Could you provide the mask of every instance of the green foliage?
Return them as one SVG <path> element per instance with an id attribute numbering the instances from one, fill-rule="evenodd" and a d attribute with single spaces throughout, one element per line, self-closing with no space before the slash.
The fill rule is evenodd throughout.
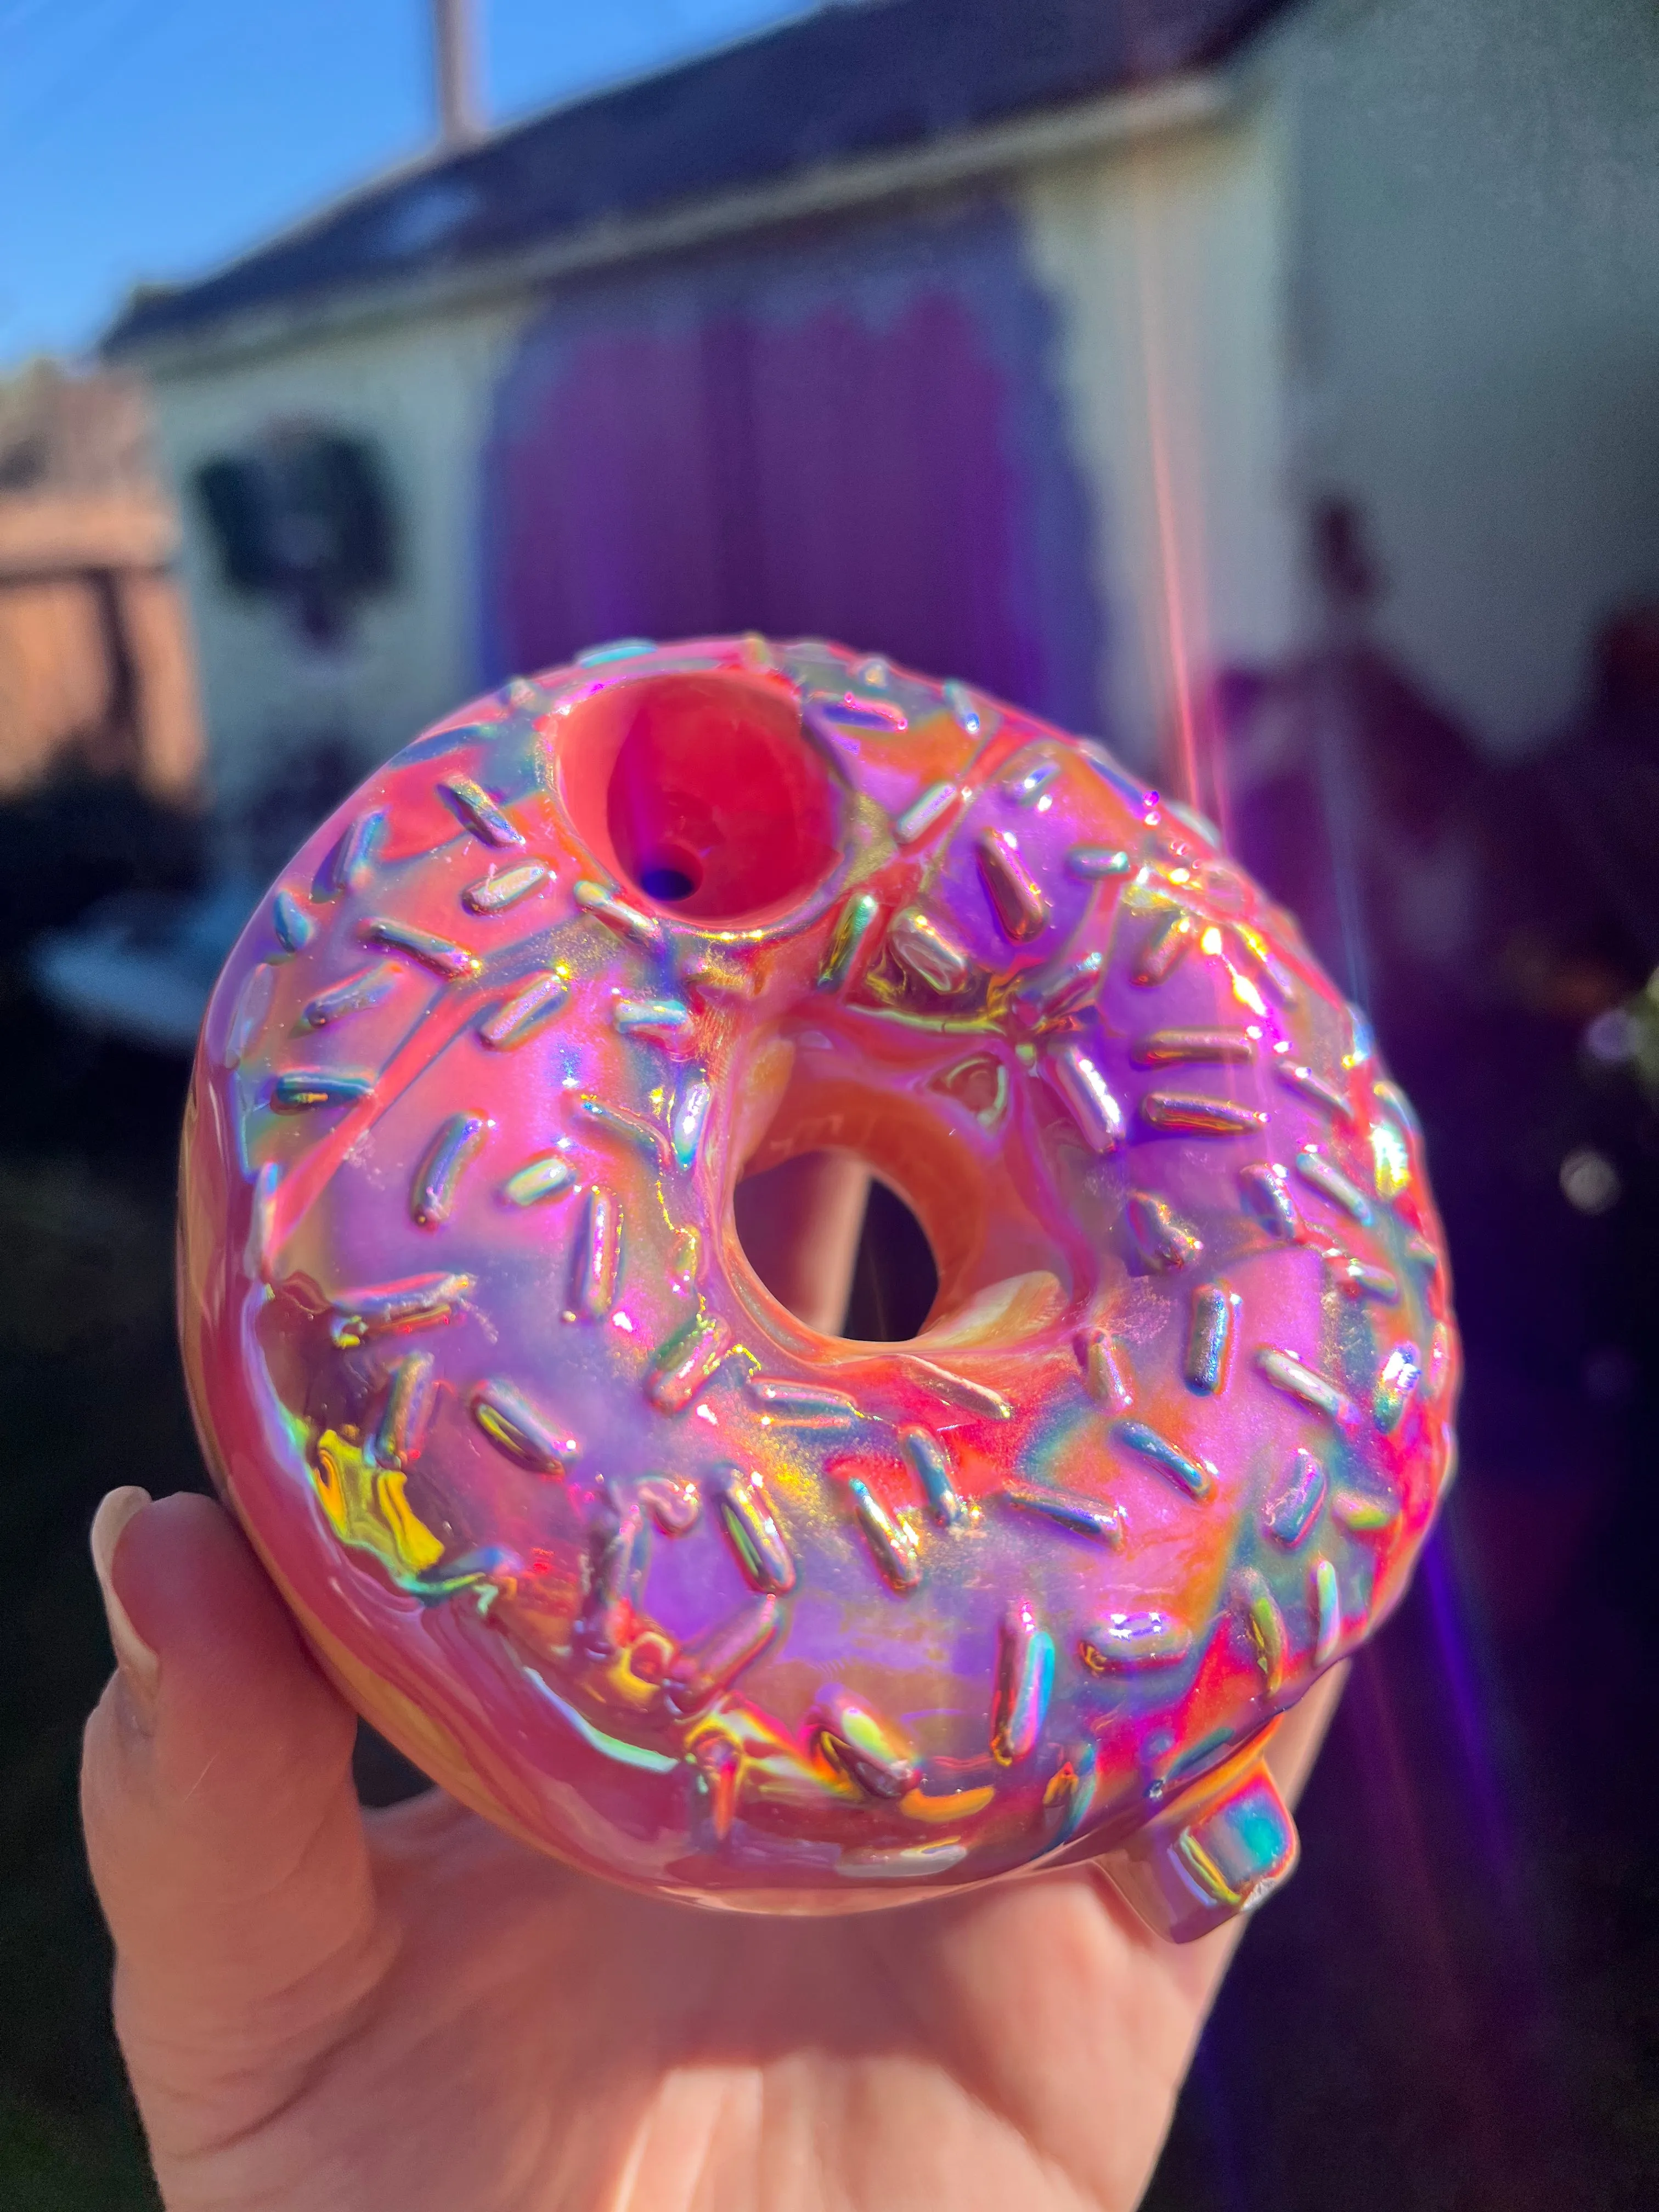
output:
<path id="1" fill-rule="evenodd" d="M 153 2212 L 160 2205 L 135 2128 L 106 2134 L 67 2123 L 9 2096 L 0 2095 L 0 2200 L 13 2212 Z"/>
<path id="2" fill-rule="evenodd" d="M 86 1553 L 86 1534 L 97 1498 L 115 1482 L 137 1481 L 158 1492 L 200 1479 L 172 1339 L 170 1180 L 161 1155 L 145 1159 L 143 1103 L 133 1089 L 125 1101 L 136 1143 L 121 1163 L 19 1148 L 14 1131 L 0 1131 L 0 1507 L 7 1532 L 9 1667 L 0 1674 L 0 2203 L 9 2212 L 118 2212 L 157 2204 L 108 2021 L 108 1948 L 86 1870 L 78 1829 L 76 1783 L 81 1727 L 110 1667 L 106 1638 Z M 156 1138 L 172 1118 L 170 1102 L 155 1101 Z M 137 1060 L 108 1065 L 143 1081 Z M 49 1085 L 50 1068 L 37 1060 L 33 1076 Z"/>

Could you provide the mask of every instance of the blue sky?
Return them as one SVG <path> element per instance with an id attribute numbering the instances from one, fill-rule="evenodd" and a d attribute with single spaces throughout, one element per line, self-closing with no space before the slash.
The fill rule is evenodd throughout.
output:
<path id="1" fill-rule="evenodd" d="M 341 189 L 421 149 L 433 132 L 428 0 L 0 0 L 0 368 L 41 349 L 75 353 L 94 341 L 134 279 L 185 276 L 218 263 Z M 498 122 L 806 11 L 808 0 L 476 0 L 487 112 Z"/>

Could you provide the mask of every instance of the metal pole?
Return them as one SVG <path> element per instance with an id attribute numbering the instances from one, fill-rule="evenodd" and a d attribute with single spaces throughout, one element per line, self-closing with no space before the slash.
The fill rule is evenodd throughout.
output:
<path id="1" fill-rule="evenodd" d="M 447 149 L 462 147 L 476 140 L 482 133 L 475 73 L 476 60 L 471 0 L 432 0 L 433 32 L 441 142 Z"/>

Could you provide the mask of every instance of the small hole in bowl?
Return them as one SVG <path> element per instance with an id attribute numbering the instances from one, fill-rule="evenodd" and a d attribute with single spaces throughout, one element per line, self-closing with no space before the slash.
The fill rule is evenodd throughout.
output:
<path id="1" fill-rule="evenodd" d="M 641 860 L 638 871 L 638 884 L 652 900 L 663 904 L 678 904 L 694 896 L 702 884 L 703 871 L 697 855 L 678 849 L 656 853 Z"/>

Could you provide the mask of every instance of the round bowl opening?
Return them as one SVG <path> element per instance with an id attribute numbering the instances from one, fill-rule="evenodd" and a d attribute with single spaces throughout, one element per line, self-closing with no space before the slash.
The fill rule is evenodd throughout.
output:
<path id="1" fill-rule="evenodd" d="M 788 904 L 822 881 L 836 862 L 839 809 L 837 787 L 827 763 L 804 737 L 793 698 L 743 680 L 693 676 L 650 679 L 626 687 L 625 717 L 605 791 L 606 826 L 619 871 L 644 897 L 688 918 L 726 922 Z"/>

